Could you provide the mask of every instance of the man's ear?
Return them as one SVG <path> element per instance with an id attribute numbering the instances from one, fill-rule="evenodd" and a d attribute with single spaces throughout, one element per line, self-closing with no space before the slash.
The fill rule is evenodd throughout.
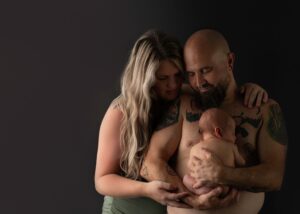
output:
<path id="1" fill-rule="evenodd" d="M 234 64 L 235 58 L 235 54 L 233 52 L 229 52 L 228 55 L 228 66 L 229 70 L 233 71 Z"/>
<path id="2" fill-rule="evenodd" d="M 223 137 L 222 134 L 221 129 L 219 127 L 215 127 L 214 132 L 215 130 L 215 134 L 218 138 L 222 138 Z"/>

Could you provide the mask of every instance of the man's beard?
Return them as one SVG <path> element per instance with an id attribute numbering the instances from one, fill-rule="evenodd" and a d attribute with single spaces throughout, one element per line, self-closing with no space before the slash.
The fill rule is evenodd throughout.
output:
<path id="1" fill-rule="evenodd" d="M 195 98 L 198 108 L 200 108 L 204 110 L 211 108 L 218 107 L 220 107 L 226 96 L 226 92 L 229 84 L 228 81 L 224 81 L 215 86 L 214 86 L 208 83 L 207 84 L 205 87 L 209 88 L 209 90 L 205 92 L 202 93 L 198 91 L 194 90 Z"/>

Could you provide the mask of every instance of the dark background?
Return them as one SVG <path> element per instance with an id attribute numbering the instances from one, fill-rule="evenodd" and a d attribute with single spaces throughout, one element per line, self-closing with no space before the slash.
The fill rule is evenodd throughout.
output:
<path id="1" fill-rule="evenodd" d="M 281 192 L 268 194 L 264 209 L 261 213 L 297 213 L 296 194 L 298 193 L 297 156 L 299 147 L 296 135 L 298 103 L 297 105 L 299 79 L 297 73 L 299 69 L 299 58 L 298 10 L 295 3 L 284 1 L 276 3 L 272 1 L 184 1 L 161 0 L 143 1 L 138 0 L 124 1 L 33 0 L 21 1 L 22 0 L 0 2 L 0 156 L 0 214 L 15 214 L 19 213 L 32 214 L 64 213 L 73 214 L 85 213 L 94 214 L 101 212 L 102 197 L 95 192 L 93 180 L 97 146 L 98 131 L 101 120 L 110 102 L 119 93 L 119 78 L 134 42 L 143 32 L 150 28 L 156 28 L 178 37 L 183 44 L 187 37 L 196 30 L 207 27 L 217 29 L 225 35 L 236 55 L 235 74 L 238 83 L 253 82 L 261 84 L 282 107 L 286 119 L 289 136 L 289 145 L 285 180 Z"/>

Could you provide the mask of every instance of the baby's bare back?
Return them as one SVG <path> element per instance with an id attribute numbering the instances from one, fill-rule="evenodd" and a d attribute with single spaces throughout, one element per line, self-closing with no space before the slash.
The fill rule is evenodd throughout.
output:
<path id="1" fill-rule="evenodd" d="M 223 164 L 227 166 L 234 167 L 235 165 L 234 154 L 234 150 L 235 144 L 231 142 L 229 142 L 223 141 L 217 138 L 211 138 L 211 139 L 200 141 L 191 148 L 190 155 L 190 159 L 194 156 L 200 159 L 203 155 L 203 149 L 211 152 L 217 156 L 223 163 Z"/>

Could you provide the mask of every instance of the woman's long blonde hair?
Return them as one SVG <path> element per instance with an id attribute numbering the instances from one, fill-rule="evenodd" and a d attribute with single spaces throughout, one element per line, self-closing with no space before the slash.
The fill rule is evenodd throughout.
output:
<path id="1" fill-rule="evenodd" d="M 147 149 L 152 132 L 151 121 L 151 110 L 153 99 L 156 99 L 153 90 L 151 90 L 156 81 L 155 74 L 159 67 L 162 60 L 171 60 L 182 72 L 183 64 L 182 49 L 180 43 L 175 39 L 161 32 L 154 30 L 150 30 L 143 34 L 136 42 L 131 52 L 129 59 L 122 76 L 121 83 L 121 94 L 113 101 L 112 105 L 118 108 L 122 111 L 123 115 L 120 138 L 122 153 L 120 161 L 120 166 L 125 176 L 135 179 L 139 178 L 140 167 Z"/>

